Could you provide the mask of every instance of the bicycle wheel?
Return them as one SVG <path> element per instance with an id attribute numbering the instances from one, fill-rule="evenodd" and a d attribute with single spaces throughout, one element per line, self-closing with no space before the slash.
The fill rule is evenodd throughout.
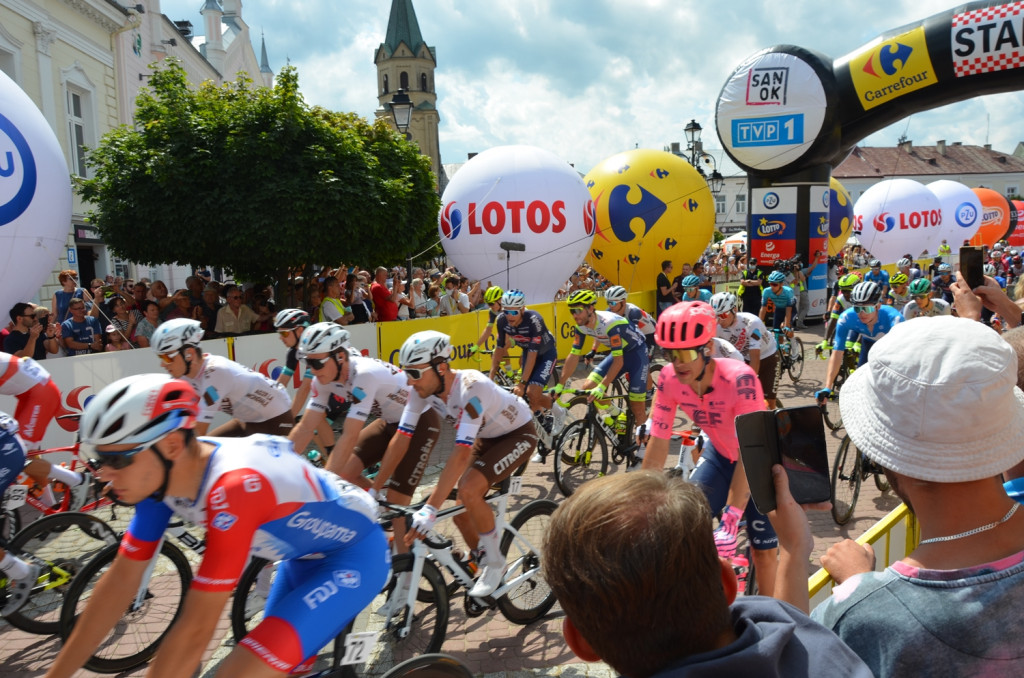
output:
<path id="1" fill-rule="evenodd" d="M 472 678 L 473 674 L 462 662 L 452 656 L 440 653 L 433 653 L 408 659 L 386 672 L 381 678 Z"/>
<path id="2" fill-rule="evenodd" d="M 380 634 L 367 660 L 358 671 L 354 665 L 342 667 L 342 675 L 378 675 L 391 667 L 418 656 L 439 651 L 446 637 L 449 613 L 449 599 L 443 578 L 434 562 L 425 559 L 414 606 L 411 612 L 413 621 L 407 637 L 402 637 L 407 616 L 410 612 L 408 607 L 392 616 L 390 620 L 374 613 L 393 595 L 398 574 L 412 571 L 415 558 L 411 553 L 395 555 L 392 564 L 393 576 L 385 588 L 352 622 L 346 633 L 374 631 Z"/>
<path id="3" fill-rule="evenodd" d="M 550 523 L 550 519 L 557 506 L 554 501 L 541 499 L 530 502 L 512 519 L 510 526 L 515 532 L 504 530 L 500 548 L 506 559 L 506 572 L 503 578 L 503 583 L 522 577 L 527 577 L 497 600 L 498 607 L 507 620 L 517 624 L 529 624 L 547 613 L 557 600 L 541 574 L 542 551 Z"/>
<path id="4" fill-rule="evenodd" d="M 802 340 L 798 337 L 794 336 L 790 341 L 790 358 L 787 370 L 789 375 L 793 382 L 798 382 L 802 374 L 804 366 L 804 346 Z"/>
<path id="5" fill-rule="evenodd" d="M 21 520 L 20 515 L 17 510 L 4 509 L 0 514 L 0 540 L 9 544 L 12 539 L 21 529 Z"/>
<path id="6" fill-rule="evenodd" d="M 160 643 L 180 613 L 182 603 L 192 578 L 191 568 L 184 554 L 175 546 L 165 541 L 161 547 L 141 601 L 132 601 L 128 608 L 84 665 L 86 669 L 102 673 L 117 673 L 134 668 L 150 660 L 156 652 Z M 78 617 L 91 599 L 97 582 L 108 570 L 118 551 L 118 544 L 104 548 L 74 579 L 66 597 L 60 620 L 60 632 L 62 640 L 67 640 Z"/>
<path id="7" fill-rule="evenodd" d="M 30 598 L 21 609 L 5 618 L 12 626 L 31 633 L 50 635 L 59 634 L 61 610 L 66 595 L 76 574 L 105 547 L 118 544 L 117 535 L 109 525 L 97 517 L 81 513 L 57 513 L 40 519 L 19 532 L 9 543 L 9 550 L 15 553 L 30 555 L 37 563 L 45 564 Z"/>
<path id="8" fill-rule="evenodd" d="M 555 442 L 554 469 L 556 483 L 561 492 L 567 497 L 587 480 L 605 475 L 608 468 L 607 446 L 604 437 L 589 420 L 581 419 L 567 426 Z"/>
<path id="9" fill-rule="evenodd" d="M 263 558 L 252 558 L 240 578 L 233 597 L 230 616 L 232 632 L 236 644 L 263 619 L 263 610 L 276 569 L 276 564 Z"/>
<path id="10" fill-rule="evenodd" d="M 832 489 L 832 507 L 831 511 L 834 521 L 840 525 L 846 524 L 852 516 L 860 490 L 862 480 L 861 455 L 858 449 L 852 443 L 848 435 L 841 442 L 834 462 L 831 481 Z"/>

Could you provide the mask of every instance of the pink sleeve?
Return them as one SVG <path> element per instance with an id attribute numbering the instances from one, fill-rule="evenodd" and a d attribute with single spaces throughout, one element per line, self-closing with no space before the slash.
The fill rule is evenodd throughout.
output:
<path id="1" fill-rule="evenodd" d="M 671 393 L 673 387 L 678 388 L 678 382 L 675 378 L 674 370 L 671 364 L 666 364 L 660 372 L 654 400 L 650 417 L 652 424 L 649 433 L 652 437 L 663 439 L 669 439 L 672 434 L 677 406 L 676 400 Z"/>

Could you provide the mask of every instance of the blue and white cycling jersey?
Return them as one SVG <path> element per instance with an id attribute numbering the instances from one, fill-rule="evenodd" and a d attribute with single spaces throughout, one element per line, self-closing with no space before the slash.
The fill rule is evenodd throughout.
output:
<path id="1" fill-rule="evenodd" d="M 872 271 L 870 271 L 864 275 L 863 279 L 865 282 L 869 281 L 877 283 L 885 289 L 890 288 L 890 277 L 888 272 L 884 270 L 880 270 L 878 274 L 876 274 Z"/>
<path id="2" fill-rule="evenodd" d="M 848 309 L 842 313 L 837 323 L 833 344 L 833 350 L 845 352 L 848 339 L 855 338 L 860 335 L 862 344 L 876 341 L 887 334 L 894 325 L 904 320 L 903 315 L 892 306 L 881 305 L 878 309 L 876 321 L 871 329 L 860 319 L 854 308 Z M 862 357 L 867 352 L 862 349 Z"/>

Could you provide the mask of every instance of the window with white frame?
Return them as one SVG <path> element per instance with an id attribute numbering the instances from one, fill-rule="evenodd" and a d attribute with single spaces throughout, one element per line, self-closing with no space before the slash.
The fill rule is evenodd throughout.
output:
<path id="1" fill-rule="evenodd" d="M 726 203 L 726 197 L 723 195 L 715 195 L 716 214 L 726 214 L 727 210 Z"/>
<path id="2" fill-rule="evenodd" d="M 1007 186 L 1005 191 L 1005 195 L 1009 198 L 1020 195 L 1019 186 L 1014 185 L 1012 186 Z"/>
<path id="3" fill-rule="evenodd" d="M 747 197 L 746 193 L 741 193 L 736 195 L 735 204 L 735 213 L 738 215 L 743 215 L 747 213 Z"/>
<path id="4" fill-rule="evenodd" d="M 87 168 L 85 160 L 85 151 L 87 144 L 86 138 L 88 127 L 88 113 L 89 97 L 88 93 L 70 84 L 66 87 L 67 109 L 67 116 L 69 128 L 70 152 L 72 171 L 82 177 L 87 177 Z"/>

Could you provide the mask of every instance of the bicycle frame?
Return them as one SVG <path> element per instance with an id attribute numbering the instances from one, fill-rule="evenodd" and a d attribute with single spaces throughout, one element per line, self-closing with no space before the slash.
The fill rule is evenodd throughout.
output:
<path id="1" fill-rule="evenodd" d="M 44 457 L 53 454 L 71 454 L 71 460 L 67 468 L 73 471 L 82 471 L 87 469 L 86 465 L 78 459 L 79 446 L 77 442 L 73 445 L 27 452 L 27 458 Z M 68 511 L 70 507 L 70 495 L 67 491 L 56 504 L 48 505 L 28 491 L 25 503 L 39 511 L 45 516 Z M 83 505 L 78 511 L 87 512 L 109 505 L 113 503 L 109 498 L 102 496 Z M 27 490 L 29 480 L 23 472 L 18 479 L 19 483 L 25 484 Z"/>

